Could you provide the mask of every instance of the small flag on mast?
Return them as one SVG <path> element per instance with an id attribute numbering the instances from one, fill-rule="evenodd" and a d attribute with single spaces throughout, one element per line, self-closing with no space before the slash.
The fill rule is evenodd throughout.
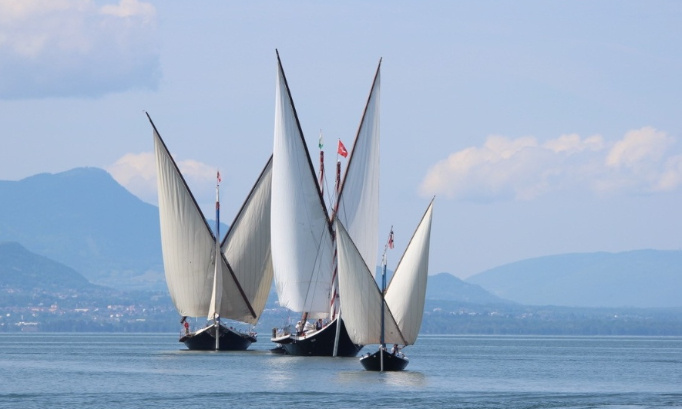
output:
<path id="1" fill-rule="evenodd" d="M 394 247 L 394 234 L 392 228 L 391 228 L 389 236 L 388 245 L 390 249 L 393 249 Z"/>
<path id="2" fill-rule="evenodd" d="M 217 180 L 219 184 L 221 182 L 221 178 L 220 173 L 221 172 L 217 171 Z"/>
<path id="3" fill-rule="evenodd" d="M 323 144 L 323 135 L 321 130 L 320 129 L 319 139 L 318 143 L 319 149 L 322 149 L 324 145 Z"/>
<path id="4" fill-rule="evenodd" d="M 347 157 L 348 153 L 345 147 L 339 138 L 338 147 L 338 154 L 344 157 L 344 158 Z"/>

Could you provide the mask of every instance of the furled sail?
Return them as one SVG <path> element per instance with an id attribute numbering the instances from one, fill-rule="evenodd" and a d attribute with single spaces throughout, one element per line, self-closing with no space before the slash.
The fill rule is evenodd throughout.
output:
<path id="1" fill-rule="evenodd" d="M 217 310 L 222 318 L 226 318 L 255 323 L 262 309 L 256 312 L 235 273 L 229 266 L 223 253 L 216 251 L 216 240 L 192 194 L 151 119 L 148 115 L 154 131 L 161 236 L 165 275 L 171 297 L 179 313 L 184 316 L 211 316 Z M 259 278 L 253 278 L 254 282 L 260 280 L 260 286 L 270 287 L 270 280 L 267 267 L 250 274 L 264 274 Z M 269 263 L 269 246 L 265 248 L 251 249 L 253 258 L 262 257 L 265 264 Z M 260 200 L 267 200 L 269 183 L 265 183 L 265 193 Z M 254 228 L 262 237 L 263 226 Z M 249 241 L 241 237 L 238 241 L 244 242 Z M 262 301 L 252 300 L 257 306 Z M 214 286 L 217 291 L 214 296 Z"/>
<path id="2" fill-rule="evenodd" d="M 228 261 L 230 274 L 229 280 L 233 280 L 232 273 L 245 296 L 250 302 L 253 311 L 243 312 L 241 318 L 233 318 L 245 322 L 255 324 L 264 309 L 270 290 L 273 274 L 271 251 L 270 219 L 271 214 L 272 158 L 271 156 L 262 172 L 232 224 L 222 244 L 222 250 L 225 257 Z M 230 305 L 232 299 L 241 299 L 240 293 L 235 294 L 225 293 L 222 299 L 224 304 L 228 303 L 227 307 L 234 309 Z M 225 288 L 239 291 L 237 285 Z"/>
<path id="3" fill-rule="evenodd" d="M 395 271 L 386 291 L 385 300 L 398 324 L 402 334 L 405 338 L 404 346 L 415 343 L 422 322 L 428 273 L 428 268 L 433 199 L 427 209 L 420 223 L 412 237 Z"/>
<path id="4" fill-rule="evenodd" d="M 344 226 L 337 220 L 335 224 L 338 254 L 338 267 L 339 289 L 344 298 L 343 311 L 343 317 L 349 336 L 354 343 L 363 345 L 380 343 L 381 335 L 381 309 L 384 308 L 384 335 L 386 343 L 408 344 L 402 335 L 397 323 L 382 298 L 381 291 L 366 264 Z"/>
<path id="5" fill-rule="evenodd" d="M 352 150 L 338 200 L 336 217 L 341 221 L 372 272 L 376 263 L 378 236 L 379 206 L 379 156 L 380 134 L 379 130 L 380 82 L 380 74 L 381 62 L 380 60 Z"/>
<path id="6" fill-rule="evenodd" d="M 329 218 L 317 182 L 314 170 L 298 119 L 290 92 L 278 54 L 278 70 L 276 88 L 276 101 L 273 155 L 271 224 L 272 234 L 272 255 L 275 281 L 280 305 L 297 312 L 326 313 L 329 309 L 331 295 L 333 243 Z"/>

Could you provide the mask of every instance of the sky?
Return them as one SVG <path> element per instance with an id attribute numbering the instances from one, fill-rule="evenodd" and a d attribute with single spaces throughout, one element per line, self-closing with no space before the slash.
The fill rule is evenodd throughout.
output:
<path id="1" fill-rule="evenodd" d="M 143 201 L 157 204 L 152 132 L 144 112 L 151 116 L 208 218 L 212 216 L 216 168 L 221 171 L 222 221 L 231 221 L 272 151 L 275 101 L 276 53 L 278 49 L 310 152 L 316 157 L 319 134 L 323 133 L 328 169 L 333 169 L 337 139 L 351 147 L 379 60 L 381 64 L 381 173 L 380 236 L 383 240 L 393 225 L 396 251 L 388 256 L 388 268 L 394 268 L 431 198 L 435 196 L 429 273 L 447 272 L 462 278 L 521 259 L 562 253 L 682 248 L 682 24 L 681 1 L 515 1 L 444 1 L 250 2 L 154 0 L 0 0 L 0 180 L 18 180 L 43 172 L 55 173 L 86 166 L 102 168 Z"/>

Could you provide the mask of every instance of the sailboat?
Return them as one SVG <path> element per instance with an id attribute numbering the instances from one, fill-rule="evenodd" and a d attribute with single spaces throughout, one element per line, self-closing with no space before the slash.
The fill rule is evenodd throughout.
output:
<path id="1" fill-rule="evenodd" d="M 379 344 L 378 352 L 365 354 L 360 360 L 364 368 L 371 371 L 402 371 L 410 361 L 399 351 L 398 345 L 408 346 L 415 343 L 421 326 L 423 315 L 427 277 L 433 202 L 432 200 L 408 245 L 392 277 L 388 288 L 386 288 L 386 247 L 382 262 L 382 289 L 378 287 L 375 279 L 349 234 L 340 221 L 336 221 L 336 228 L 339 257 L 338 262 L 340 291 L 344 296 L 344 319 L 350 337 L 353 342 L 363 344 Z M 387 352 L 386 343 L 394 344 L 393 351 Z M 392 244 L 392 229 L 388 241 Z"/>
<path id="2" fill-rule="evenodd" d="M 211 230 L 177 165 L 148 113 L 153 132 L 157 171 L 160 223 L 164 268 L 169 292 L 185 326 L 185 331 L 179 339 L 191 350 L 244 350 L 257 341 L 255 332 L 242 332 L 221 323 L 221 318 L 255 325 L 264 309 L 272 281 L 272 264 L 270 238 L 270 213 L 272 170 L 272 156 L 268 161 L 231 225 L 224 239 L 220 243 L 219 220 L 220 199 L 219 194 L 219 172 L 216 185 L 216 224 L 215 235 Z M 190 330 L 187 318 L 207 316 L 209 322 L 206 326 L 195 331 Z"/>
<path id="3" fill-rule="evenodd" d="M 338 218 L 344 222 L 368 264 L 375 263 L 378 232 L 379 129 L 380 61 L 348 161 L 348 165 L 342 183 L 340 179 L 340 162 L 337 161 L 336 183 L 337 187 L 336 198 L 330 215 L 325 204 L 322 192 L 322 182 L 318 183 L 280 58 L 277 51 L 278 71 L 276 94 L 275 125 L 273 155 L 272 208 L 272 252 L 275 284 L 280 305 L 302 315 L 295 331 L 288 328 L 273 331 L 272 341 L 277 344 L 276 351 L 292 355 L 339 356 L 354 357 L 363 346 L 350 340 L 342 318 L 342 296 L 339 292 L 336 274 L 336 248 L 333 219 Z M 318 326 L 308 324 L 308 319 L 317 320 Z"/>

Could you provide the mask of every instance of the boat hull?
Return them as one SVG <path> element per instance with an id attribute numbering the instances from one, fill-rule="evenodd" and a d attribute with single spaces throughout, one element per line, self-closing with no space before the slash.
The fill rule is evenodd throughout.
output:
<path id="1" fill-rule="evenodd" d="M 252 335 L 241 333 L 221 325 L 219 332 L 220 337 L 219 346 L 219 351 L 234 351 L 245 350 L 254 342 L 256 342 L 256 338 Z M 195 332 L 184 335 L 178 341 L 183 342 L 189 350 L 215 350 L 215 329 L 216 325 L 212 324 Z"/>
<path id="2" fill-rule="evenodd" d="M 381 359 L 380 354 L 383 353 L 383 371 L 401 371 L 406 367 L 410 360 L 407 357 L 396 355 L 389 353 L 380 349 L 376 352 L 372 354 L 369 353 L 360 358 L 360 362 L 365 369 L 369 371 L 381 371 Z"/>
<path id="3" fill-rule="evenodd" d="M 337 319 L 319 331 L 311 332 L 305 334 L 301 336 L 291 335 L 287 337 L 274 338 L 271 340 L 279 345 L 272 352 L 296 356 L 333 356 L 336 334 L 336 330 L 339 320 Z M 341 320 L 341 330 L 339 337 L 337 356 L 344 357 L 356 357 L 363 346 L 352 343 L 342 319 Z"/>

